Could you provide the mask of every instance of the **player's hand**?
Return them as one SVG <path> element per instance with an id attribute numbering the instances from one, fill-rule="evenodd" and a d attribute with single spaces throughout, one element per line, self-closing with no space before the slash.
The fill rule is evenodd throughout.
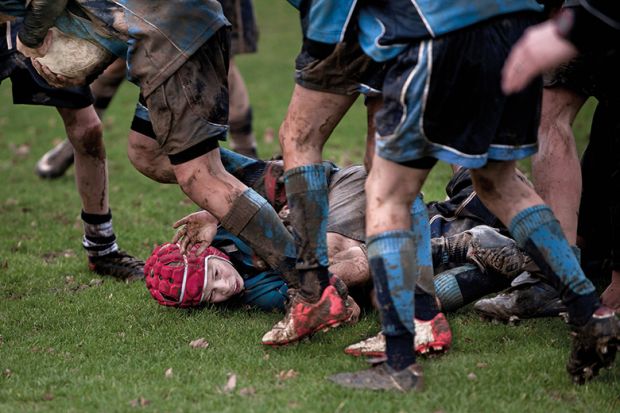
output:
<path id="1" fill-rule="evenodd" d="M 60 88 L 85 85 L 87 82 L 85 78 L 71 78 L 61 75 L 55 73 L 48 69 L 47 66 L 43 65 L 35 58 L 31 58 L 32 65 L 39 74 L 39 75 L 45 79 L 48 84 L 54 87 Z"/>
<path id="2" fill-rule="evenodd" d="M 16 47 L 18 51 L 27 57 L 33 58 L 42 57 L 46 55 L 49 48 L 51 44 L 53 35 L 51 30 L 48 30 L 47 34 L 42 43 L 39 47 L 35 48 L 31 48 L 23 44 L 18 35 L 17 38 Z"/>
<path id="3" fill-rule="evenodd" d="M 523 89 L 537 76 L 556 67 L 560 64 L 568 61 L 577 55 L 577 49 L 568 41 L 558 34 L 554 22 L 551 20 L 527 29 L 519 41 L 515 44 L 506 61 L 502 71 L 502 88 L 505 94 L 516 93 Z"/>
<path id="4" fill-rule="evenodd" d="M 190 251 L 195 244 L 200 244 L 197 254 L 201 253 L 210 246 L 217 232 L 218 221 L 213 215 L 206 211 L 200 211 L 187 216 L 174 223 L 173 227 L 178 229 L 172 240 L 172 243 L 177 243 L 182 253 Z"/>

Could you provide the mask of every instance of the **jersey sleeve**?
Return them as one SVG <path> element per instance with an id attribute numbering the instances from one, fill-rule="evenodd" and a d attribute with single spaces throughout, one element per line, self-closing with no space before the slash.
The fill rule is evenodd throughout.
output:
<path id="1" fill-rule="evenodd" d="M 244 304 L 259 308 L 264 311 L 283 311 L 285 307 L 286 296 L 288 289 L 287 285 L 280 275 L 273 271 L 267 271 L 259 274 L 245 280 L 245 289 L 243 297 Z"/>
<path id="2" fill-rule="evenodd" d="M 31 48 L 39 47 L 42 43 L 48 31 L 53 25 L 56 19 L 66 7 L 68 0 L 32 0 L 27 11 L 22 28 L 18 34 L 20 41 L 25 45 Z"/>

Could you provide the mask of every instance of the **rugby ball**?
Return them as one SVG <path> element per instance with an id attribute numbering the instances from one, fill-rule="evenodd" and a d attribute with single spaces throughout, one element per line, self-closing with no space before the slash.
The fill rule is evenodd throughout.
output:
<path id="1" fill-rule="evenodd" d="M 64 33 L 56 28 L 51 28 L 52 34 L 51 43 L 46 55 L 36 59 L 41 65 L 45 66 L 52 72 L 56 74 L 75 79 L 87 78 L 104 70 L 114 57 L 109 51 L 97 44 L 81 38 Z"/>

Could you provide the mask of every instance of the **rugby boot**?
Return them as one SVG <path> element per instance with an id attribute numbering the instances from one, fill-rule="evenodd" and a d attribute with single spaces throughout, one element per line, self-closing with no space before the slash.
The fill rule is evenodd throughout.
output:
<path id="1" fill-rule="evenodd" d="M 284 345 L 298 341 L 319 331 L 326 331 L 343 323 L 352 323 L 356 321 L 359 314 L 359 308 L 351 297 L 342 297 L 333 285 L 325 288 L 319 301 L 315 303 L 307 302 L 297 290 L 289 290 L 289 301 L 284 319 L 275 324 L 262 338 L 262 344 L 274 346 Z"/>
<path id="2" fill-rule="evenodd" d="M 144 277 L 144 262 L 120 250 L 100 257 L 89 257 L 89 269 L 101 275 L 109 276 L 128 283 L 145 278 Z"/>
<path id="3" fill-rule="evenodd" d="M 524 284 L 513 287 L 494 297 L 482 299 L 478 301 L 474 304 L 474 310 L 484 318 L 506 322 L 516 322 L 521 319 L 535 318 L 540 317 L 556 317 L 567 312 L 566 306 L 562 303 L 556 290 L 548 284 L 543 282 L 537 282 L 532 284 Z"/>
<path id="4" fill-rule="evenodd" d="M 374 390 L 387 390 L 405 392 L 412 391 L 422 391 L 424 386 L 423 379 L 423 374 L 421 366 L 414 364 L 400 371 L 395 370 L 385 362 L 382 362 L 368 369 L 356 372 L 346 373 L 339 373 L 328 377 L 329 380 L 339 385 L 350 388 Z"/>
<path id="5" fill-rule="evenodd" d="M 415 319 L 415 332 L 414 342 L 415 350 L 418 355 L 440 354 L 446 352 L 451 345 L 452 339 L 451 331 L 448 322 L 443 313 L 438 313 L 432 320 L 424 321 Z M 377 335 L 351 345 L 345 348 L 345 353 L 350 355 L 381 358 L 385 356 L 386 346 L 384 335 L 380 332 Z"/>
<path id="6" fill-rule="evenodd" d="M 74 162 L 74 157 L 73 148 L 69 140 L 67 138 L 43 155 L 43 157 L 36 163 L 35 172 L 39 177 L 47 179 L 54 179 L 63 176 L 67 170 Z"/>
<path id="7" fill-rule="evenodd" d="M 432 239 L 433 257 L 441 257 L 441 262 L 433 262 L 437 267 L 442 264 L 448 264 L 471 263 L 477 265 L 483 272 L 492 271 L 512 279 L 522 272 L 531 268 L 533 264 L 531 258 L 518 248 L 514 240 L 502 235 L 490 226 L 481 225 L 449 237 L 441 237 Z"/>
<path id="8" fill-rule="evenodd" d="M 601 305 L 593 314 L 590 319 L 585 325 L 578 327 L 572 326 L 572 340 L 571 351 L 567 365 L 567 370 L 575 384 L 582 384 L 596 376 L 601 368 L 609 367 L 614 361 L 620 342 L 620 320 L 610 308 Z"/>

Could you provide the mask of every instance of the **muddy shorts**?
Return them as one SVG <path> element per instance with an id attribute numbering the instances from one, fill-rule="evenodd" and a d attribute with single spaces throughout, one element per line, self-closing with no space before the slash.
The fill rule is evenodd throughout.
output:
<path id="1" fill-rule="evenodd" d="M 309 52 L 305 42 L 295 62 L 295 82 L 306 89 L 342 95 L 352 95 L 358 93 L 362 93 L 368 96 L 379 96 L 387 64 L 375 62 L 364 54 L 356 40 L 347 38 L 336 46 L 332 52 L 323 59 L 314 58 Z"/>
<path id="2" fill-rule="evenodd" d="M 238 54 L 253 53 L 257 52 L 258 34 L 258 30 L 253 7 L 252 0 L 219 0 L 222 6 L 224 14 L 232 25 L 231 40 L 231 52 L 233 56 Z"/>
<path id="3" fill-rule="evenodd" d="M 341 169 L 332 175 L 329 186 L 329 214 L 328 219 L 327 232 L 333 232 L 364 243 L 366 238 L 365 231 L 366 198 L 364 186 L 367 174 L 363 166 L 357 165 Z"/>
<path id="4" fill-rule="evenodd" d="M 436 38 L 413 43 L 396 58 L 396 62 L 388 69 L 383 87 L 384 104 L 376 115 L 377 135 L 376 153 L 383 158 L 403 165 L 414 166 L 416 161 L 433 158 L 470 168 L 484 167 L 488 159 L 503 161 L 522 159 L 535 153 L 537 148 L 537 132 L 540 114 L 541 82 L 539 78 L 521 92 L 507 97 L 501 91 L 501 70 L 508 54 L 525 29 L 538 21 L 538 15 L 529 13 L 516 13 L 491 19 L 471 27 Z"/>
<path id="5" fill-rule="evenodd" d="M 227 76 L 229 60 L 229 27 L 224 27 L 218 31 L 202 46 L 169 78 L 146 97 L 146 104 L 158 144 L 169 157 L 172 164 L 180 164 L 196 158 L 218 147 L 218 140 L 225 140 L 228 128 L 228 97 Z"/>
<path id="6" fill-rule="evenodd" d="M 11 78 L 13 103 L 18 104 L 41 105 L 61 108 L 78 109 L 90 106 L 94 101 L 89 87 L 53 88 L 36 72 L 30 61 L 16 50 L 16 35 L 19 28 L 19 21 L 0 23 L 0 78 L 0 82 L 7 78 Z"/>

